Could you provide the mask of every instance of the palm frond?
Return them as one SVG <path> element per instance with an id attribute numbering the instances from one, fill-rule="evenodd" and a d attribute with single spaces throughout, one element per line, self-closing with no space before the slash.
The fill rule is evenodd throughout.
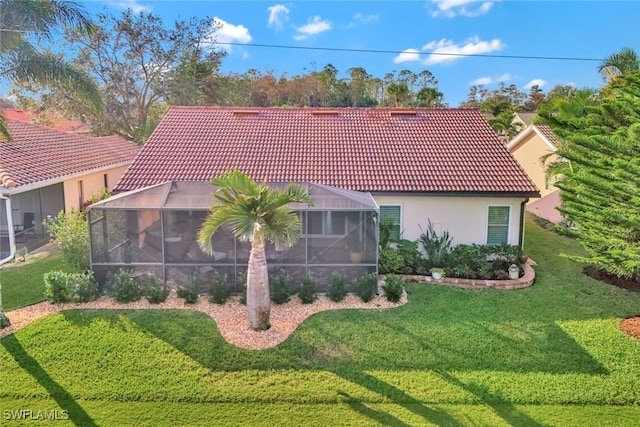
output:
<path id="1" fill-rule="evenodd" d="M 85 72 L 74 67 L 66 62 L 60 57 L 51 53 L 41 53 L 32 49 L 24 48 L 9 53 L 13 67 L 7 74 L 13 80 L 46 86 L 53 86 L 67 91 L 73 96 L 93 107 L 98 114 L 104 110 L 104 105 L 98 88 L 94 80 Z"/>

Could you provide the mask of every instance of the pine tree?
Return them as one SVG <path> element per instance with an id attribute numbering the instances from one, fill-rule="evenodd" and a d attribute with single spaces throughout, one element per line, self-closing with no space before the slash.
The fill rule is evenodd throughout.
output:
<path id="1" fill-rule="evenodd" d="M 621 277 L 640 278 L 640 155 L 640 71 L 618 79 L 602 93 L 600 104 L 591 110 L 583 124 L 582 128 L 567 136 L 558 154 L 571 163 L 571 167 L 556 185 L 560 188 L 563 201 L 561 212 L 577 226 L 571 231 L 585 248 L 590 257 L 571 257 L 576 260 L 596 266 Z"/>

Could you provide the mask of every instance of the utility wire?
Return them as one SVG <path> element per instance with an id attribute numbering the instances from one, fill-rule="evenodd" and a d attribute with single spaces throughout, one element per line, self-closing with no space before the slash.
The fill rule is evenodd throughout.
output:
<path id="1" fill-rule="evenodd" d="M 536 56 L 522 55 L 475 54 L 435 52 L 412 52 L 389 50 L 365 49 L 334 48 L 326 47 L 314 47 L 302 46 L 280 45 L 245 43 L 229 42 L 216 42 L 213 41 L 205 43 L 221 45 L 259 47 L 272 48 L 323 51 L 353 52 L 364 53 L 404 54 L 418 55 L 422 56 L 429 55 L 463 57 L 478 57 L 493 58 L 516 59 L 549 60 L 576 61 L 585 61 L 600 62 L 604 59 L 589 58 L 571 57 Z"/>

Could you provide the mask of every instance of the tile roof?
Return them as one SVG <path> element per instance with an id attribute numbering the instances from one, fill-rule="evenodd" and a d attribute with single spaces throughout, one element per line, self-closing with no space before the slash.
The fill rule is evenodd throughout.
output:
<path id="1" fill-rule="evenodd" d="M 0 188 L 11 188 L 64 177 L 105 167 L 131 162 L 139 150 L 138 146 L 117 136 L 99 137 L 92 137 L 58 130 L 17 120 L 6 119 L 14 141 L 8 144 L 0 139 Z"/>
<path id="2" fill-rule="evenodd" d="M 557 137 L 553 132 L 549 126 L 541 124 L 536 124 L 534 126 L 540 134 L 544 136 L 550 143 L 556 147 L 560 147 L 560 141 Z"/>
<path id="3" fill-rule="evenodd" d="M 53 114 L 46 114 L 45 112 L 46 121 L 50 121 L 50 124 L 42 124 L 45 126 L 53 128 L 58 130 L 79 133 L 87 133 L 91 131 L 91 127 L 78 121 L 62 118 L 55 117 Z M 2 113 L 5 118 L 17 120 L 36 124 L 40 124 L 38 114 L 28 111 L 11 108 L 3 108 Z"/>
<path id="4" fill-rule="evenodd" d="M 358 191 L 385 192 L 420 192 L 439 193 L 462 192 L 535 194 L 537 189 L 478 111 L 467 109 L 374 109 L 356 108 L 334 109 L 290 108 L 172 107 L 117 185 L 116 191 L 132 190 L 170 180 L 207 181 L 231 168 L 238 168 L 256 180 L 267 181 L 311 182 Z"/>

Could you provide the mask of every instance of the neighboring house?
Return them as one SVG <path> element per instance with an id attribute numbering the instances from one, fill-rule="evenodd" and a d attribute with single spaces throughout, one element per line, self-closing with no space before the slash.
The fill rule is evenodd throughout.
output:
<path id="1" fill-rule="evenodd" d="M 60 211 L 68 211 L 73 208 L 80 209 L 85 201 L 93 194 L 98 194 L 105 188 L 110 191 L 139 152 L 139 147 L 117 136 L 93 137 L 58 130 L 13 119 L 7 118 L 8 127 L 14 140 L 9 143 L 0 139 L 0 252 L 7 254 L 11 245 L 21 242 L 31 248 L 42 242 L 46 238 L 42 223 L 47 216 L 54 216 Z"/>
<path id="2" fill-rule="evenodd" d="M 36 124 L 38 124 L 58 130 L 82 134 L 87 134 L 91 132 L 91 127 L 79 121 L 58 117 L 53 114 L 45 112 L 39 114 L 29 111 L 12 108 L 3 108 L 2 112 L 5 118 Z"/>
<path id="3" fill-rule="evenodd" d="M 520 112 L 515 112 L 514 115 L 514 122 L 520 123 L 524 129 L 529 126 L 530 126 L 537 115 L 537 112 L 526 112 L 522 111 Z"/>
<path id="4" fill-rule="evenodd" d="M 529 126 L 507 143 L 507 147 L 540 191 L 541 198 L 531 200 L 527 207 L 528 210 L 543 218 L 558 224 L 563 218 L 556 209 L 561 203 L 557 188 L 553 184 L 553 178 L 546 175 L 546 165 L 558 160 L 558 156 L 554 153 L 558 150 L 559 140 L 547 125 L 538 124 Z"/>
<path id="5" fill-rule="evenodd" d="M 456 244 L 495 243 L 522 244 L 524 206 L 530 197 L 539 197 L 538 190 L 479 112 L 471 109 L 434 109 L 346 108 L 340 109 L 284 108 L 172 107 L 161 122 L 115 188 L 117 192 L 135 190 L 169 181 L 207 181 L 229 169 L 236 168 L 259 181 L 308 182 L 371 194 L 380 208 L 380 221 L 392 221 L 404 238 L 416 240 L 430 220 L 439 231 L 448 230 Z"/>

